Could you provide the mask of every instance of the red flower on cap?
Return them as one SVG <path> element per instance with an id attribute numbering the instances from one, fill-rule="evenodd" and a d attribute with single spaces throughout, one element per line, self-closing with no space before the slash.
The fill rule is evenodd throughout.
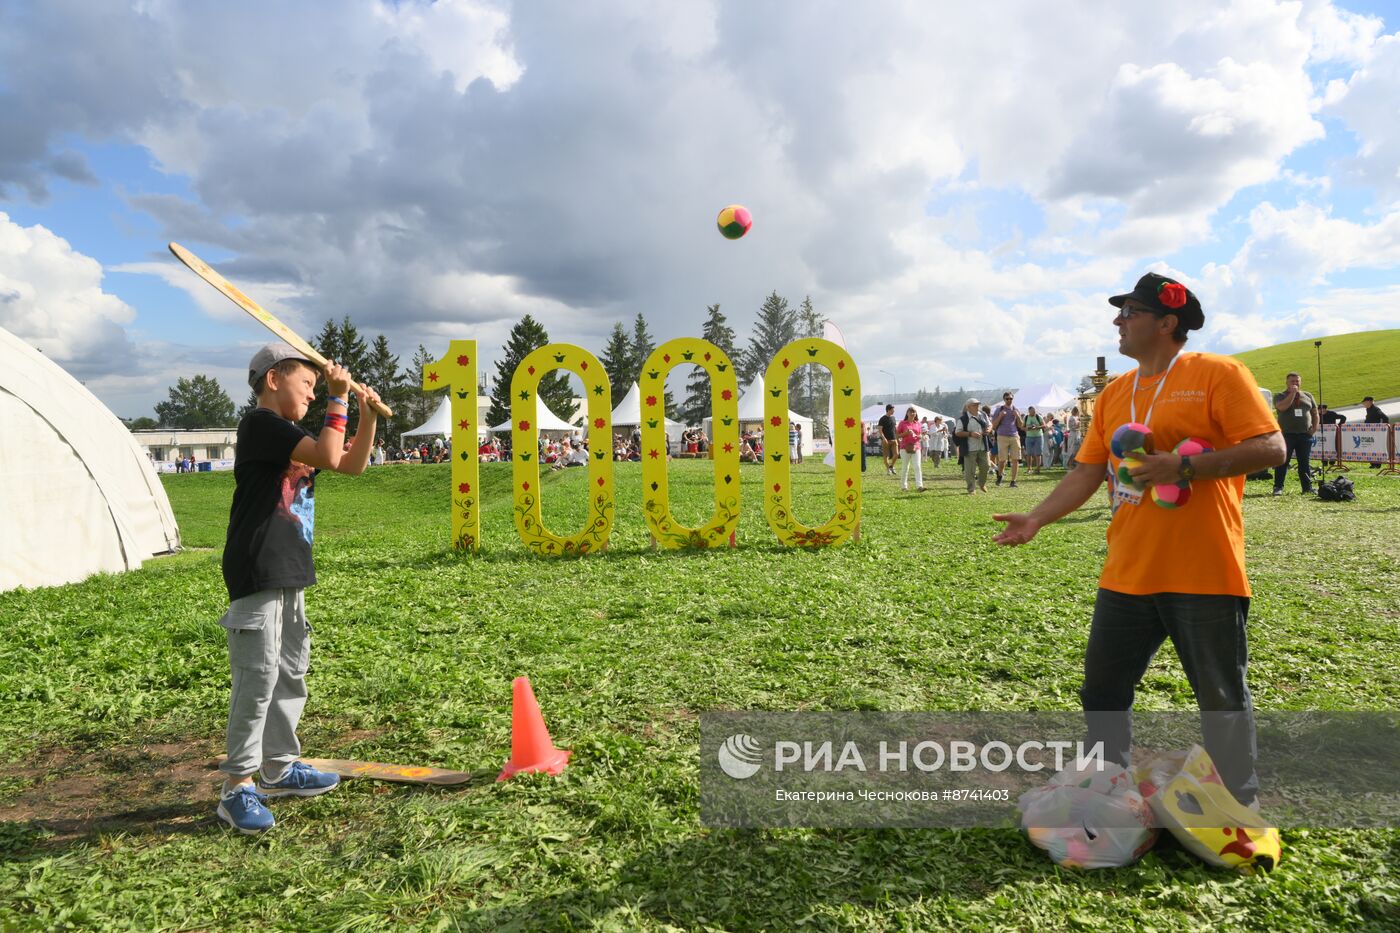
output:
<path id="1" fill-rule="evenodd" d="M 1183 307 L 1187 302 L 1187 290 L 1183 285 L 1173 282 L 1167 282 L 1159 286 L 1158 293 L 1158 299 L 1163 306 L 1174 309 Z"/>

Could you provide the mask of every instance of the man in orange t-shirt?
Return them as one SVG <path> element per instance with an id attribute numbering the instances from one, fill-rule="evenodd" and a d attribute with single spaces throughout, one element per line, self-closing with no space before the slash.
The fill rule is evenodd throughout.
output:
<path id="1" fill-rule="evenodd" d="M 1089 499 L 1107 476 L 1114 508 L 1108 531 L 1108 554 L 1101 573 L 1080 692 L 1091 742 L 1103 741 L 1106 758 L 1126 766 L 1131 742 L 1131 709 L 1136 688 L 1158 648 L 1170 637 L 1201 709 L 1203 738 L 1225 784 L 1242 804 L 1254 804 L 1257 792 L 1255 726 L 1247 678 L 1246 622 L 1251 593 L 1245 571 L 1242 507 L 1245 475 L 1280 463 L 1286 454 L 1282 435 L 1250 372 L 1234 358 L 1182 351 L 1189 331 L 1203 327 L 1205 317 L 1196 296 L 1175 280 L 1148 272 L 1129 293 L 1112 297 L 1121 353 L 1138 361 L 1138 368 L 1114 380 L 1102 391 L 1075 460 L 1087 468 L 1069 472 L 1031 513 L 993 515 L 1006 526 L 993 540 L 1006 546 L 1028 543 L 1041 528 L 1072 512 Z M 1112 474 L 1119 464 L 1109 445 L 1114 430 L 1132 420 L 1150 427 L 1155 448 L 1130 473 L 1141 487 L 1191 481 L 1191 496 L 1186 505 L 1172 510 L 1153 505 L 1150 494 L 1115 482 Z M 1204 440 L 1212 451 L 1185 458 L 1170 451 L 1188 436 Z"/>

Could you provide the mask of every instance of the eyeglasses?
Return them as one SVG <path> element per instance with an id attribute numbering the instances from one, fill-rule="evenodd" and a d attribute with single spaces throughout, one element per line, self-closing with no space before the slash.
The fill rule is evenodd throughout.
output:
<path id="1" fill-rule="evenodd" d="M 1153 313 L 1149 309 L 1143 308 L 1130 308 L 1125 305 L 1119 308 L 1115 316 L 1115 320 L 1121 320 L 1125 321 L 1130 320 L 1136 316 Z"/>

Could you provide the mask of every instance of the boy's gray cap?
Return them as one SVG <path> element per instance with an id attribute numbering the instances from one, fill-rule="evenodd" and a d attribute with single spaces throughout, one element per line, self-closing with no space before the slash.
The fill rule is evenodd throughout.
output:
<path id="1" fill-rule="evenodd" d="M 297 360 L 316 370 L 316 364 L 309 360 L 299 351 L 285 343 L 273 343 L 264 346 L 256 352 L 249 364 L 249 386 L 255 387 L 260 379 L 275 365 L 286 360 Z"/>

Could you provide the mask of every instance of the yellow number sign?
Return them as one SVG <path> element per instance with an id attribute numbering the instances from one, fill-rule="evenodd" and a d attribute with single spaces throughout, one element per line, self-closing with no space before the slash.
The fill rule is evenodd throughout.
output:
<path id="1" fill-rule="evenodd" d="M 448 388 L 452 413 L 451 447 L 453 454 L 451 474 L 453 509 L 451 531 L 454 548 L 461 550 L 477 551 L 480 545 L 479 480 L 479 464 L 477 454 L 477 342 L 473 340 L 451 340 L 447 355 L 426 365 L 422 377 L 422 387 L 426 392 Z"/>
<path id="2" fill-rule="evenodd" d="M 784 546 L 819 547 L 838 543 L 858 534 L 861 509 L 860 436 L 860 385 L 854 361 L 844 349 L 824 339 L 810 338 L 793 341 L 782 348 L 768 366 L 764 378 L 764 512 L 770 526 Z M 832 374 L 833 442 L 835 461 L 835 512 L 823 525 L 808 527 L 797 520 L 792 511 L 788 392 L 789 378 L 798 367 L 808 364 L 824 365 Z"/>
<path id="3" fill-rule="evenodd" d="M 541 555 L 581 554 L 606 548 L 615 510 L 614 474 L 611 445 L 611 387 L 603 366 L 590 352 L 577 346 L 550 343 L 528 354 L 516 369 L 511 381 L 514 518 L 518 532 L 525 545 Z M 543 525 L 538 455 L 538 415 L 543 407 L 537 397 L 539 382 L 547 372 L 562 368 L 577 374 L 584 386 L 590 439 L 588 477 L 589 510 L 582 531 L 570 536 L 555 535 Z"/>
<path id="4" fill-rule="evenodd" d="M 732 362 L 720 348 L 700 338 L 676 338 L 657 348 L 644 363 L 639 383 L 641 398 L 642 472 L 644 515 L 653 540 L 665 548 L 710 548 L 732 543 L 739 516 L 739 440 L 737 380 Z M 672 514 L 669 496 L 664 401 L 666 376 L 673 367 L 693 363 L 709 373 L 713 438 L 710 444 L 713 467 L 715 508 L 709 520 L 697 529 L 681 525 Z"/>

